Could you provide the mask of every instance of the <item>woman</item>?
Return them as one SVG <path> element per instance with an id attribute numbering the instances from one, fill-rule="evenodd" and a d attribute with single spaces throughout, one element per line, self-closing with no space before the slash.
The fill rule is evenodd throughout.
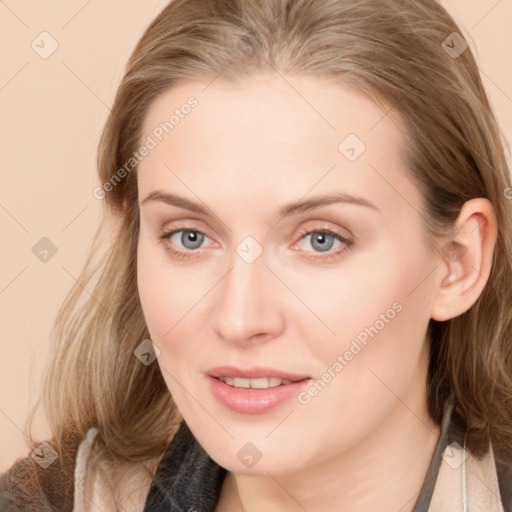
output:
<path id="1" fill-rule="evenodd" d="M 103 262 L 99 242 L 59 315 L 44 400 L 54 438 L 46 445 L 33 441 L 33 455 L 17 462 L 0 482 L 2 511 L 31 506 L 45 510 L 246 511 L 345 510 L 512 510 L 512 318 L 510 308 L 512 290 L 511 185 L 502 135 L 491 109 L 473 57 L 454 21 L 435 0 L 222 1 L 174 0 L 149 26 L 130 58 L 97 152 L 100 183 L 93 194 L 104 203 L 115 234 Z"/>

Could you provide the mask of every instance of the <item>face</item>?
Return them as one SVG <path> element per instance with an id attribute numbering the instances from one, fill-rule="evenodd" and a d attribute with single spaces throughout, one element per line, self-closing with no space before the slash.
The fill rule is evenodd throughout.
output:
<path id="1" fill-rule="evenodd" d="M 426 247 L 424 219 L 420 215 L 422 196 L 409 179 L 399 148 L 403 135 L 400 124 L 366 96 L 343 85 L 315 78 L 260 75 L 236 84 L 220 81 L 183 83 L 157 97 L 146 116 L 140 141 L 151 147 L 138 166 L 140 221 L 137 261 L 138 291 L 151 338 L 160 352 L 156 361 L 179 409 L 193 433 L 214 460 L 229 470 L 250 475 L 269 471 L 276 475 L 313 465 L 349 451 L 394 421 L 417 422 L 409 407 L 424 406 L 428 357 L 426 337 L 434 286 L 429 276 L 434 267 Z"/>

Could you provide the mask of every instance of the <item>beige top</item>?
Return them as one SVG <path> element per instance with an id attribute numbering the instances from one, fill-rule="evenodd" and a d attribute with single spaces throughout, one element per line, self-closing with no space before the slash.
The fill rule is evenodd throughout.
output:
<path id="1" fill-rule="evenodd" d="M 477 459 L 467 452 L 456 443 L 452 443 L 445 449 L 429 509 L 429 512 L 459 511 L 464 512 L 504 512 L 500 494 L 492 447 L 482 460 Z"/>
<path id="2" fill-rule="evenodd" d="M 482 460 L 478 460 L 456 443 L 452 443 L 444 451 L 430 507 L 428 512 L 468 512 L 504 512 L 501 501 L 492 448 Z M 75 469 L 75 499 L 73 512 L 119 512 L 142 512 L 152 481 L 147 475 L 136 475 L 126 480 L 122 495 L 124 499 L 120 509 L 115 507 L 108 489 L 96 478 L 93 482 L 88 481 L 86 468 L 91 444 L 98 430 L 93 427 L 88 432 L 86 437 L 79 445 Z"/>
<path id="3" fill-rule="evenodd" d="M 92 480 L 88 477 L 87 470 L 87 463 L 90 452 L 90 447 L 94 438 L 98 432 L 98 428 L 92 427 L 88 431 L 85 439 L 80 443 L 77 453 L 74 478 L 75 480 L 75 494 L 73 512 L 98 512 L 99 509 L 103 512 L 140 512 L 143 510 L 147 495 L 151 486 L 152 479 L 145 474 L 140 473 L 128 478 L 123 484 L 123 502 L 118 509 L 114 504 L 112 496 L 108 488 L 102 483 L 96 475 Z"/>

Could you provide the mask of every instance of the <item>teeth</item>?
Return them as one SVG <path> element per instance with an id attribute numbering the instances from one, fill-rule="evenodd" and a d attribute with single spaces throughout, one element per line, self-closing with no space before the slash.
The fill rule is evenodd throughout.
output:
<path id="1" fill-rule="evenodd" d="M 292 381 L 286 379 L 282 379 L 277 377 L 266 377 L 254 379 L 243 378 L 223 377 L 219 377 L 219 381 L 220 380 L 228 385 L 239 388 L 264 389 L 281 385 L 290 384 Z"/>

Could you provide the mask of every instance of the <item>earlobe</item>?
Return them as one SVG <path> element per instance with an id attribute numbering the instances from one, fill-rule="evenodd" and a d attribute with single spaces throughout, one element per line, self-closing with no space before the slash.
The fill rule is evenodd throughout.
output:
<path id="1" fill-rule="evenodd" d="M 440 253 L 439 259 L 436 288 L 430 318 L 440 321 L 445 321 L 460 315 L 466 311 L 475 303 L 482 292 L 490 274 L 493 253 L 497 235 L 496 219 L 492 205 L 486 198 L 477 198 L 469 201 L 464 204 L 455 225 L 456 236 L 445 242 Z"/>

